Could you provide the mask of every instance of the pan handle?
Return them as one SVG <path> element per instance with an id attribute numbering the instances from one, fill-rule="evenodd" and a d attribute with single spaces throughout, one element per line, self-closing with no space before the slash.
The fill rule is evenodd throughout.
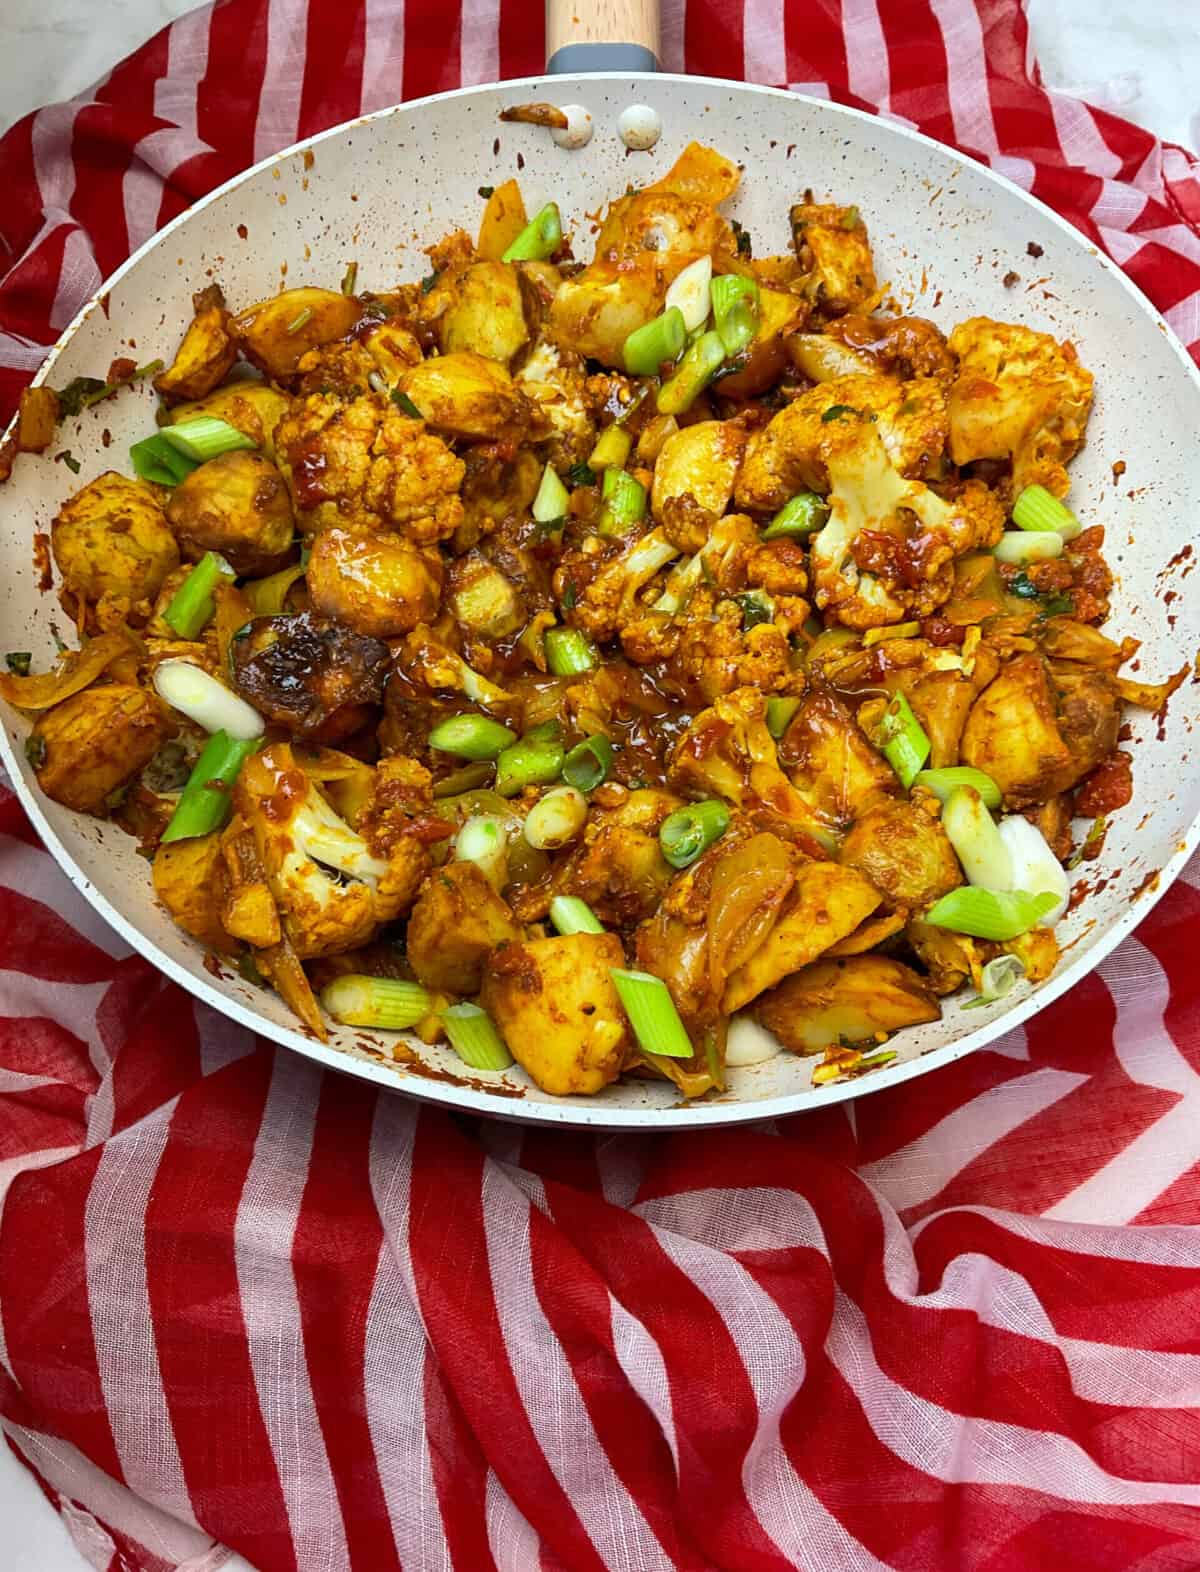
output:
<path id="1" fill-rule="evenodd" d="M 597 71 L 652 72 L 659 70 L 660 0 L 546 0 L 546 27 L 547 73 L 554 74 Z"/>

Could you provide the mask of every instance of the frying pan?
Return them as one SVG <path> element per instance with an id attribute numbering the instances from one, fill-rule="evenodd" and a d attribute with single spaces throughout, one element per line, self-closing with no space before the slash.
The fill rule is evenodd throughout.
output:
<path id="1" fill-rule="evenodd" d="M 236 307 L 288 284 L 335 282 L 356 257 L 361 287 L 381 289 L 427 270 L 421 247 L 460 223 L 472 228 L 481 212 L 477 189 L 520 172 L 529 212 L 553 197 L 574 226 L 630 182 L 649 183 L 695 137 L 745 165 L 742 187 L 728 210 L 749 229 L 760 255 L 788 248 L 787 207 L 806 186 L 860 208 L 869 224 L 880 276 L 904 305 L 949 327 L 974 313 L 1019 320 L 1073 341 L 1097 382 L 1087 447 L 1073 465 L 1073 501 L 1086 524 L 1104 523 L 1117 584 L 1110 627 L 1143 640 L 1139 676 L 1155 680 L 1180 667 L 1200 646 L 1200 596 L 1165 600 L 1181 548 L 1195 541 L 1200 508 L 1200 378 L 1184 350 L 1139 291 L 1075 230 L 999 175 L 907 129 L 826 101 L 720 80 L 656 74 L 657 16 L 652 0 L 569 5 L 550 0 L 547 31 L 551 75 L 415 100 L 346 124 L 267 160 L 212 193 L 136 252 L 67 328 L 38 377 L 61 385 L 136 349 L 138 360 L 172 355 L 194 290 L 215 275 Z M 119 829 L 60 807 L 39 794 L 22 749 L 29 722 L 5 710 L 0 751 L 29 817 L 76 888 L 131 945 L 205 1004 L 319 1063 L 430 1101 L 509 1118 L 606 1128 L 681 1128 L 767 1118 L 853 1097 L 931 1071 L 1017 1027 L 1099 964 L 1164 891 L 1198 841 L 1200 773 L 1190 759 L 1190 736 L 1200 708 L 1200 684 L 1187 683 L 1174 697 L 1167 726 L 1132 711 L 1136 800 L 1114 818 L 1100 862 L 1089 865 L 1093 893 L 1059 928 L 1064 954 L 1052 979 L 968 1014 L 948 999 L 942 1021 L 900 1034 L 898 1061 L 856 1083 L 812 1087 L 810 1063 L 787 1054 L 732 1073 L 725 1095 L 683 1107 L 667 1084 L 629 1081 L 592 1098 L 553 1099 L 530 1085 L 520 1070 L 472 1081 L 449 1050 L 420 1047 L 420 1062 L 393 1064 L 372 1034 L 342 1029 L 324 1047 L 298 1032 L 283 1002 L 229 973 L 210 975 L 200 949 L 155 906 L 147 865 Z M 112 466 L 153 426 L 153 394 L 131 389 L 64 425 L 59 440 L 83 467 L 77 477 L 49 455 L 22 457 L 0 496 L 0 621 L 7 646 L 32 649 L 40 665 L 54 656 L 55 598 L 40 592 L 31 543 L 72 491 Z M 596 132 L 586 148 L 565 151 L 542 128 L 498 121 L 503 107 L 538 99 L 586 105 Z M 615 133 L 618 115 L 633 102 L 658 111 L 663 135 L 652 151 L 629 154 Z M 1037 288 L 1005 288 L 1010 270 L 1032 284 L 1028 244 L 1041 246 Z M 1129 467 L 1118 489 L 1111 468 L 1120 459 Z"/>

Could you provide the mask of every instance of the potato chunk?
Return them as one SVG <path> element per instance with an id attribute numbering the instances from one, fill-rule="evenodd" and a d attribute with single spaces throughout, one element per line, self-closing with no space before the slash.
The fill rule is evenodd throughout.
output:
<path id="1" fill-rule="evenodd" d="M 908 967 L 882 955 L 863 955 L 837 960 L 821 960 L 802 969 L 758 1000 L 753 1010 L 756 1019 L 794 1053 L 818 1054 L 830 1046 L 877 1042 L 906 1027 L 939 1019 L 940 1011 L 936 998 L 919 976 Z"/>
<path id="2" fill-rule="evenodd" d="M 617 935 L 581 933 L 507 945 L 487 957 L 480 1001 L 491 1014 L 515 1058 L 544 1091 L 560 1096 L 596 1093 L 619 1076 L 630 1042 L 628 1026 L 608 969 L 625 964 L 621 944 Z"/>
<path id="3" fill-rule="evenodd" d="M 335 292 L 317 288 L 302 287 L 287 290 L 269 299 L 256 303 L 232 319 L 230 328 L 248 359 L 268 376 L 277 380 L 286 380 L 296 373 L 301 357 L 316 346 L 344 337 L 358 320 L 360 308 L 356 299 Z"/>
<path id="4" fill-rule="evenodd" d="M 315 538 L 307 570 L 308 589 L 314 609 L 359 632 L 381 639 L 392 638 L 436 617 L 442 588 L 443 562 L 435 550 L 417 547 L 394 532 L 370 534 L 334 527 L 321 531 Z"/>
<path id="5" fill-rule="evenodd" d="M 155 894 L 176 924 L 211 949 L 226 951 L 235 948 L 221 924 L 220 915 L 225 882 L 220 833 L 167 843 L 158 848 L 151 868 Z"/>
<path id="6" fill-rule="evenodd" d="M 171 402 L 200 399 L 212 392 L 230 371 L 237 357 L 237 345 L 229 329 L 229 316 L 221 289 L 215 284 L 193 295 L 194 316 L 171 365 L 154 379 L 155 390 Z"/>
<path id="7" fill-rule="evenodd" d="M 1055 700 L 1045 663 L 1036 653 L 1028 653 L 1008 662 L 976 700 L 966 720 L 961 739 L 961 760 L 990 774 L 1000 788 L 1006 807 L 1016 808 L 1044 800 L 1063 788 L 1059 783 L 1071 773 L 1072 755 L 1057 725 Z"/>
<path id="8" fill-rule="evenodd" d="M 28 747 L 42 791 L 53 800 L 78 811 L 102 815 L 108 805 L 106 800 L 147 764 L 166 737 L 168 724 L 164 707 L 154 694 L 129 684 L 116 683 L 88 688 L 43 713 L 35 726 Z"/>
<path id="9" fill-rule="evenodd" d="M 888 907 L 919 911 L 963 882 L 959 864 L 941 823 L 915 804 L 901 801 L 878 802 L 858 819 L 842 844 L 840 859 L 844 866 L 857 868 L 883 895 Z"/>
<path id="10" fill-rule="evenodd" d="M 400 387 L 430 425 L 458 437 L 520 441 L 526 436 L 532 414 L 528 400 L 509 375 L 505 367 L 474 352 L 460 351 L 427 360 L 407 370 L 400 379 Z"/>
<path id="11" fill-rule="evenodd" d="M 444 288 L 451 298 L 438 323 L 439 341 L 443 354 L 472 351 L 491 360 L 507 364 L 527 342 L 528 334 L 517 270 L 511 265 L 493 259 L 475 263 L 435 287 L 434 294 Z"/>
<path id="12" fill-rule="evenodd" d="M 175 488 L 166 506 L 166 516 L 182 545 L 197 556 L 208 550 L 224 555 L 238 575 L 260 576 L 271 573 L 283 565 L 294 535 L 295 523 L 288 487 L 278 469 L 260 454 L 246 451 L 227 452 L 202 464 Z"/>
<path id="13" fill-rule="evenodd" d="M 243 380 L 216 391 L 201 400 L 175 406 L 170 413 L 171 423 L 176 424 L 206 416 L 224 420 L 255 442 L 265 456 L 273 462 L 276 456 L 274 441 L 275 428 L 291 406 L 287 395 L 263 382 Z"/>
<path id="14" fill-rule="evenodd" d="M 155 596 L 167 575 L 179 564 L 179 549 L 152 489 L 144 483 L 107 471 L 66 502 L 51 526 L 52 551 L 67 590 L 90 604 L 120 602 L 130 622 L 143 623 L 149 615 Z"/>
<path id="15" fill-rule="evenodd" d="M 655 464 L 651 509 L 656 522 L 663 522 L 667 502 L 687 496 L 715 518 L 723 514 L 730 500 L 746 436 L 744 432 L 730 423 L 715 420 L 694 423 L 667 437 Z"/>
<path id="16" fill-rule="evenodd" d="M 486 959 L 497 946 L 518 942 L 523 935 L 510 910 L 475 863 L 457 860 L 434 872 L 426 879 L 408 920 L 407 953 L 419 982 L 436 991 L 471 996 L 478 993 Z"/>

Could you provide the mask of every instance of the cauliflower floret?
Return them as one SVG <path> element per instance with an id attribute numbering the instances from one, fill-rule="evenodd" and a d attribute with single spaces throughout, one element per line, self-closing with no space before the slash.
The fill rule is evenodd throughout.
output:
<path id="1" fill-rule="evenodd" d="M 676 683 L 708 702 L 739 687 L 754 687 L 765 693 L 785 692 L 799 680 L 790 665 L 791 652 L 786 632 L 772 621 L 761 621 L 745 628 L 743 606 L 738 600 L 724 599 L 714 605 L 711 591 L 695 595 L 684 613 L 672 621 L 655 612 L 622 629 L 622 645 L 630 660 L 646 662 L 665 660 Z"/>
<path id="2" fill-rule="evenodd" d="M 797 369 L 817 383 L 842 375 L 885 373 L 907 379 L 929 376 L 949 383 L 958 369 L 944 336 L 930 320 L 914 317 L 880 318 L 849 314 L 832 321 L 824 334 L 797 333 L 788 340 L 788 350 Z"/>
<path id="3" fill-rule="evenodd" d="M 459 492 L 465 465 L 422 421 L 410 419 L 381 397 L 369 394 L 346 403 L 317 393 L 297 402 L 276 430 L 276 445 L 286 464 L 300 527 L 308 533 L 334 523 L 369 530 L 384 525 L 394 526 L 419 545 L 433 544 L 453 534 L 464 516 Z"/>
<path id="4" fill-rule="evenodd" d="M 875 294 L 877 288 L 867 230 L 856 207 L 812 203 L 806 201 L 790 208 L 790 223 L 797 259 L 805 273 L 804 294 L 815 307 L 834 315 L 848 311 L 862 304 Z"/>
<path id="5" fill-rule="evenodd" d="M 469 701 L 495 709 L 510 709 L 516 702 L 512 694 L 492 682 L 468 665 L 461 655 L 447 646 L 426 625 L 419 625 L 406 639 L 398 657 L 399 667 L 410 680 L 421 683 L 430 689 L 462 692 Z"/>
<path id="6" fill-rule="evenodd" d="M 300 361 L 298 391 L 301 395 L 320 393 L 353 399 L 378 386 L 380 377 L 390 386 L 394 386 L 406 369 L 422 359 L 421 347 L 412 333 L 393 322 L 382 322 L 362 336 L 319 346 L 305 354 Z"/>
<path id="7" fill-rule="evenodd" d="M 959 372 L 949 391 L 950 455 L 959 466 L 981 459 L 1012 459 L 1011 494 L 1014 499 L 1029 484 L 1041 484 L 1057 496 L 1066 495 L 1070 484 L 1064 466 L 1082 444 L 1092 399 L 1093 375 L 1079 364 L 1073 344 L 1017 324 L 1000 323 L 978 316 L 958 325 L 950 334 L 949 347 L 959 358 Z"/>
<path id="8" fill-rule="evenodd" d="M 829 487 L 828 457 L 847 446 L 847 433 L 869 424 L 875 429 L 892 464 L 903 476 L 925 475 L 943 451 L 947 429 L 944 390 L 935 379 L 921 377 L 905 383 L 880 375 L 836 376 L 802 393 L 749 440 L 737 480 L 735 495 L 737 506 L 759 512 L 774 512 L 802 488 L 824 493 Z"/>
<path id="9" fill-rule="evenodd" d="M 613 638 L 625 623 L 632 621 L 638 613 L 637 594 L 669 562 L 679 555 L 679 549 L 658 529 L 630 542 L 602 567 L 582 590 L 578 590 L 568 619 L 594 638 L 604 641 Z M 563 563 L 556 575 L 556 588 L 561 599 L 567 585 L 574 582 L 569 573 L 571 563 Z"/>
<path id="10" fill-rule="evenodd" d="M 586 397 L 586 375 L 578 356 L 543 338 L 535 345 L 513 379 L 532 404 L 537 415 L 550 432 L 545 442 L 546 456 L 556 469 L 565 470 L 586 460 L 595 442 L 595 422 Z"/>

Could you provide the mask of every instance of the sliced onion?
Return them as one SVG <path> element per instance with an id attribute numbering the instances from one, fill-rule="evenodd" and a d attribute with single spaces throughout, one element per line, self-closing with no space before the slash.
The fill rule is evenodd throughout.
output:
<path id="1" fill-rule="evenodd" d="M 724 1063 L 729 1067 L 743 1067 L 765 1062 L 780 1053 L 782 1045 L 774 1035 L 768 1032 L 747 1014 L 738 1014 L 729 1019 Z"/>
<path id="2" fill-rule="evenodd" d="M 153 684 L 160 697 L 169 705 L 211 733 L 223 731 L 233 739 L 245 741 L 262 735 L 265 723 L 257 711 L 198 665 L 183 659 L 171 659 L 162 662 L 154 671 Z"/>
<path id="3" fill-rule="evenodd" d="M 1039 829 L 1022 815 L 1009 815 L 999 823 L 999 833 L 1010 855 L 1012 869 L 1010 889 L 1034 893 L 1049 892 L 1058 896 L 1058 904 L 1040 919 L 1038 927 L 1053 928 L 1066 911 L 1070 892 L 1070 882 L 1066 871 L 1056 857 Z"/>
<path id="4" fill-rule="evenodd" d="M 711 309 L 712 256 L 705 255 L 697 259 L 681 270 L 667 290 L 664 310 L 676 307 L 680 310 L 689 333 L 703 326 L 707 320 Z"/>

